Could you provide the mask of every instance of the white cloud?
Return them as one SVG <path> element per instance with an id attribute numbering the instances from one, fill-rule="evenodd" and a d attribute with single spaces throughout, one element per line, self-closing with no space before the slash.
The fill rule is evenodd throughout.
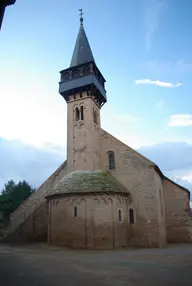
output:
<path id="1" fill-rule="evenodd" d="M 165 0 L 159 1 L 161 0 L 153 0 L 144 2 L 147 3 L 147 7 L 144 12 L 144 23 L 146 31 L 146 48 L 148 52 L 149 50 L 150 52 L 152 39 L 155 33 L 158 29 L 160 18 L 160 17 L 165 9 L 166 7 L 166 2 Z"/>
<path id="2" fill-rule="evenodd" d="M 120 113 L 111 106 L 106 105 L 103 110 L 102 108 L 101 111 L 101 122 L 102 126 L 101 127 L 114 136 L 126 144 L 128 144 L 130 147 L 135 148 L 142 146 L 147 146 L 152 144 L 150 139 L 144 134 L 140 131 L 139 134 L 136 131 L 137 127 L 139 128 L 141 123 L 143 119 L 136 114 L 135 115 L 127 113 Z"/>
<path id="3" fill-rule="evenodd" d="M 183 85 L 182 83 L 178 82 L 175 84 L 174 84 L 170 82 L 166 82 L 158 80 L 144 79 L 140 79 L 138 80 L 137 81 L 136 79 L 135 84 L 148 84 L 160 86 L 160 87 L 175 88 Z"/>
<path id="4" fill-rule="evenodd" d="M 13 179 L 16 183 L 20 180 L 25 180 L 35 187 L 37 187 L 45 181 L 56 169 L 65 159 L 65 148 L 61 149 L 59 146 L 55 146 L 51 144 L 47 144 L 46 148 L 39 148 L 22 143 L 20 140 L 7 140 L 3 138 L 0 138 L 0 193 L 4 185 L 8 180 Z"/>
<path id="5" fill-rule="evenodd" d="M 57 93 L 57 85 L 55 85 L 56 79 L 52 80 L 46 72 L 42 73 L 38 72 L 35 75 L 27 70 L 22 79 L 21 75 L 23 72 L 19 71 L 17 72 L 13 70 L 9 72 L 5 71 L 4 72 L 0 70 L 0 102 L 1 100 L 0 109 L 0 137 L 2 137 L 10 140 L 19 139 L 23 142 L 36 146 L 43 146 L 46 142 L 50 142 L 53 144 L 64 146 L 66 143 L 66 104 L 62 97 Z"/>
<path id="6" fill-rule="evenodd" d="M 170 120 L 168 124 L 169 127 L 177 127 L 192 126 L 192 114 L 175 114 L 170 117 Z"/>
<path id="7" fill-rule="evenodd" d="M 155 144 L 152 146 L 146 146 L 138 149 L 139 152 L 157 164 L 163 172 L 164 174 L 177 183 L 186 188 L 190 190 L 192 195 L 192 144 L 187 144 L 184 142 L 161 142 L 163 143 Z"/>
<path id="8" fill-rule="evenodd" d="M 145 146 L 151 146 L 155 143 L 153 141 L 148 138 L 146 138 L 142 133 L 141 136 L 137 135 L 126 135 L 124 131 L 124 135 L 123 133 L 119 134 L 115 135 L 117 134 L 112 133 L 112 135 L 116 136 L 116 137 L 124 143 L 131 147 L 131 148 L 136 149 L 141 148 Z"/>
<path id="9" fill-rule="evenodd" d="M 182 179 L 188 181 L 190 183 L 192 183 L 192 171 L 191 173 L 182 177 Z"/>
<path id="10" fill-rule="evenodd" d="M 164 101 L 163 100 L 159 100 L 157 104 L 156 103 L 156 108 L 159 109 L 161 109 L 164 105 Z"/>

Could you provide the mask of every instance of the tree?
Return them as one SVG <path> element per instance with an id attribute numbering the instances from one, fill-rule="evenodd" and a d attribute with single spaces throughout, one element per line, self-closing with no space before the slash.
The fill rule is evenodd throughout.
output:
<path id="1" fill-rule="evenodd" d="M 0 217 L 1 221 L 5 221 L 9 220 L 10 216 L 11 213 L 17 208 L 18 208 L 21 203 L 26 199 L 35 191 L 25 180 L 20 182 L 16 184 L 13 180 L 10 180 L 4 187 L 0 196 Z"/>

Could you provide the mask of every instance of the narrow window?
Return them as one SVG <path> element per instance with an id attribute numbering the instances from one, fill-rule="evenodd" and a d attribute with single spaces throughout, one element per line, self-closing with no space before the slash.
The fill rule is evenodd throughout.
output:
<path id="1" fill-rule="evenodd" d="M 80 70 L 78 69 L 74 69 L 76 70 L 73 70 L 72 74 L 73 78 L 79 77 L 80 75 Z"/>
<path id="2" fill-rule="evenodd" d="M 97 124 L 97 114 L 96 110 L 93 109 L 93 119 L 95 124 Z"/>
<path id="3" fill-rule="evenodd" d="M 163 217 L 163 202 L 161 190 L 159 190 L 160 198 L 160 202 L 161 214 Z"/>
<path id="4" fill-rule="evenodd" d="M 75 109 L 75 121 L 78 121 L 80 119 L 80 115 L 79 108 L 77 106 Z"/>
<path id="5" fill-rule="evenodd" d="M 113 151 L 110 151 L 108 154 L 109 168 L 110 169 L 115 169 L 115 156 Z"/>
<path id="6" fill-rule="evenodd" d="M 65 72 L 62 76 L 63 81 L 68 81 L 70 78 L 70 73 L 69 72 Z"/>
<path id="7" fill-rule="evenodd" d="M 75 205 L 74 210 L 74 217 L 77 217 L 77 207 Z"/>
<path id="8" fill-rule="evenodd" d="M 83 69 L 83 75 L 89 75 L 90 73 L 90 67 L 89 66 L 85 66 Z"/>
<path id="9" fill-rule="evenodd" d="M 82 105 L 80 108 L 81 118 L 81 120 L 84 120 L 84 109 Z"/>
<path id="10" fill-rule="evenodd" d="M 134 224 L 134 213 L 133 209 L 129 209 L 129 218 L 130 224 Z"/>
<path id="11" fill-rule="evenodd" d="M 118 216 L 119 222 L 122 222 L 122 210 L 120 208 L 118 211 Z"/>

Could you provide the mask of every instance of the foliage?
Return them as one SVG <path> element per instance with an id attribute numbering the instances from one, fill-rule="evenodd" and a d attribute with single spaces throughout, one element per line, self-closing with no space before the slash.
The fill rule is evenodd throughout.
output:
<path id="1" fill-rule="evenodd" d="M 26 199 L 35 191 L 25 180 L 20 182 L 16 184 L 13 180 L 10 180 L 4 187 L 1 194 L 0 195 L 0 223 L 8 221 L 10 217 L 10 214 L 17 208 L 18 208 L 21 203 Z"/>

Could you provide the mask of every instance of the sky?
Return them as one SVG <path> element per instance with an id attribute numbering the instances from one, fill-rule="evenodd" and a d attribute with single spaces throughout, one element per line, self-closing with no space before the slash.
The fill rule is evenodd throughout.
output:
<path id="1" fill-rule="evenodd" d="M 192 95 L 192 39 L 190 35 L 192 4 L 192 0 L 104 0 L 72 0 L 56 0 L 52 1 L 26 0 L 17 0 L 15 5 L 7 7 L 0 35 L 0 190 L 8 179 L 20 180 L 24 179 L 37 188 L 66 158 L 66 104 L 63 98 L 58 94 L 59 71 L 69 67 L 75 42 L 79 27 L 79 8 L 83 8 L 84 14 L 84 27 L 97 65 L 106 79 L 106 86 L 108 102 L 102 107 L 101 115 L 102 127 L 125 143 L 157 163 L 164 173 L 177 182 L 188 188 L 192 191 Z"/>

